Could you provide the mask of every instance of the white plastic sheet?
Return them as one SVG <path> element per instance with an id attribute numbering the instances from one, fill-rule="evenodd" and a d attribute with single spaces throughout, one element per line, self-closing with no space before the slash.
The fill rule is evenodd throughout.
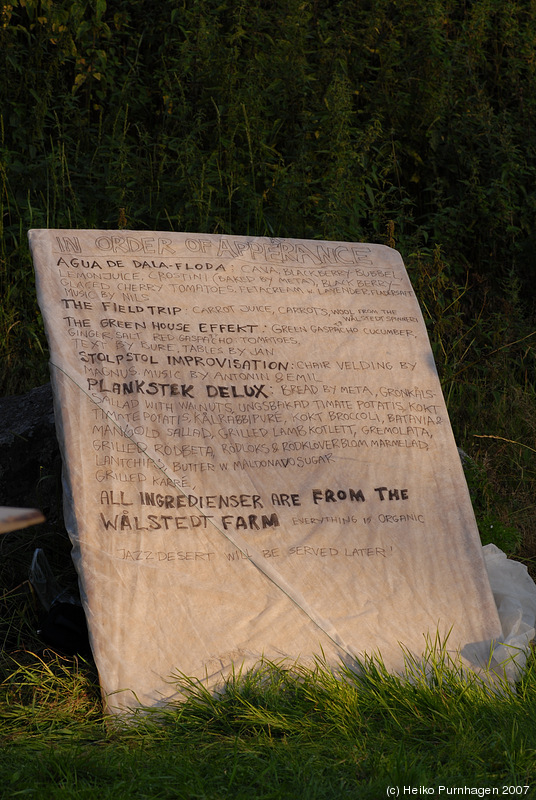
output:
<path id="1" fill-rule="evenodd" d="M 503 673 L 510 682 L 517 680 L 526 664 L 530 651 L 530 645 L 536 634 L 536 585 L 528 573 L 527 567 L 516 560 L 510 559 L 495 544 L 489 544 L 483 547 L 485 563 L 502 628 L 502 635 L 496 644 L 493 654 L 498 674 Z"/>

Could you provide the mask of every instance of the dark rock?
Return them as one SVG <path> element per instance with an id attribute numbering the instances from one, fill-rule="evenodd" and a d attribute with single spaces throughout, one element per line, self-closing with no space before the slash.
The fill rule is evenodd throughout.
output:
<path id="1" fill-rule="evenodd" d="M 77 604 L 59 602 L 53 605 L 43 618 L 38 634 L 44 642 L 55 650 L 68 655 L 79 654 L 88 657 L 92 654 L 89 642 L 86 618 L 82 606 Z"/>
<path id="2" fill-rule="evenodd" d="M 36 388 L 23 395 L 0 398 L 0 505 L 6 506 L 39 508 L 50 519 L 61 518 L 61 459 L 55 430 L 52 391 L 50 383 Z"/>
<path id="3" fill-rule="evenodd" d="M 0 397 L 0 506 L 38 509 L 45 515 L 45 522 L 0 535 L 0 651 L 23 646 L 33 650 L 36 646 L 37 619 L 33 619 L 39 605 L 34 590 L 29 591 L 29 578 L 33 553 L 37 547 L 45 552 L 54 575 L 61 586 L 74 594 L 77 590 L 77 578 L 71 556 L 71 544 L 64 525 L 62 500 L 61 457 L 56 436 L 51 385 L 36 387 L 25 395 Z M 73 638 L 72 648 L 86 647 L 81 610 L 73 612 L 81 618 L 69 621 L 63 613 L 59 619 L 46 619 L 41 623 L 45 633 L 44 641 L 53 646 L 62 646 L 58 636 L 71 636 L 69 625 L 80 631 L 81 639 Z"/>

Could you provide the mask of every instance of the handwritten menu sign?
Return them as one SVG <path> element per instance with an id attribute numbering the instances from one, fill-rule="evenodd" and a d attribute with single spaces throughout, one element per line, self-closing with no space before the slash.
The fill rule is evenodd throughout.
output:
<path id="1" fill-rule="evenodd" d="M 183 673 L 213 686 L 234 667 L 253 667 L 261 657 L 310 661 L 322 653 L 332 667 L 378 651 L 392 671 L 404 666 L 400 642 L 416 654 L 423 652 L 426 635 L 439 633 L 471 663 L 487 660 L 490 641 L 501 634 L 468 494 L 420 310 L 399 253 L 384 246 L 356 243 L 157 232 L 85 230 L 32 230 L 29 235 L 35 265 L 38 295 L 49 340 L 58 432 L 63 451 L 66 485 L 66 517 L 102 688 L 111 709 L 161 704 L 178 694 L 171 676 Z"/>

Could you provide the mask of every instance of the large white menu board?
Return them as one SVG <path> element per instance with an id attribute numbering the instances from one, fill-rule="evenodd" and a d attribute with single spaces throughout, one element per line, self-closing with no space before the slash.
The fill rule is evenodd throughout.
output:
<path id="1" fill-rule="evenodd" d="M 29 235 L 36 273 L 38 297 L 49 342 L 58 434 L 64 459 L 66 519 L 102 688 L 110 709 L 161 705 L 178 694 L 172 677 L 181 674 L 215 685 L 233 668 L 252 668 L 262 657 L 311 663 L 320 653 L 332 667 L 378 652 L 391 671 L 403 668 L 402 644 L 417 656 L 437 633 L 473 665 L 488 660 L 490 641 L 501 637 L 501 629 L 485 569 L 476 525 L 422 316 L 400 255 L 386 246 L 358 243 L 159 232 L 88 230 L 31 230 Z"/>

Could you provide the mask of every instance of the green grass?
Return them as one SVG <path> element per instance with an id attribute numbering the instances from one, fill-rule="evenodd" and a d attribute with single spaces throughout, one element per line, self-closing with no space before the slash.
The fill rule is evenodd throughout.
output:
<path id="1" fill-rule="evenodd" d="M 386 787 L 475 787 L 532 786 L 526 797 L 535 797 L 536 751 L 536 674 L 532 663 L 516 689 L 503 684 L 495 694 L 475 676 L 467 675 L 435 645 L 428 650 L 426 671 L 408 659 L 406 676 L 390 676 L 378 659 L 366 659 L 359 674 L 346 669 L 336 678 L 320 663 L 310 671 L 293 665 L 261 663 L 254 672 L 233 675 L 218 697 L 182 679 L 184 701 L 155 712 L 142 712 L 129 719 L 103 717 L 92 668 L 84 662 L 64 660 L 49 653 L 39 657 L 26 653 L 3 660 L 0 688 L 0 718 L 2 726 L 0 776 L 6 797 L 60 798 L 119 797 L 148 798 L 375 798 L 386 796 Z"/>

